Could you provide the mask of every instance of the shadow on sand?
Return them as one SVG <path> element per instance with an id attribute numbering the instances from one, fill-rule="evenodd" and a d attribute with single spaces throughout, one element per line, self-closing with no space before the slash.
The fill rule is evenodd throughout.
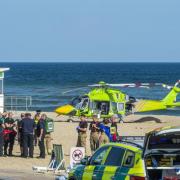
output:
<path id="1" fill-rule="evenodd" d="M 128 122 L 126 123 L 142 123 L 146 122 L 153 121 L 157 123 L 162 123 L 160 119 L 153 117 L 149 116 L 147 117 L 143 117 L 139 119 L 134 121 Z"/>

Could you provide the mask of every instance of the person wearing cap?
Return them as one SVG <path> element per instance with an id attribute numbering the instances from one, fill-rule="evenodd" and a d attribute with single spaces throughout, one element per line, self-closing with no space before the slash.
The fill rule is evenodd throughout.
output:
<path id="1" fill-rule="evenodd" d="M 98 119 L 98 115 L 94 114 L 92 118 L 93 118 L 93 120 L 90 124 L 89 128 L 90 132 L 90 143 L 91 153 L 93 154 L 95 150 L 99 147 L 99 126 L 100 124 Z"/>
<path id="2" fill-rule="evenodd" d="M 22 125 L 23 141 L 23 157 L 26 158 L 29 156 L 31 158 L 33 158 L 34 147 L 33 143 L 34 137 L 34 132 L 35 124 L 34 119 L 31 118 L 31 114 L 30 113 L 26 113 L 25 115 L 25 119 L 24 117 L 22 121 Z"/>
<path id="3" fill-rule="evenodd" d="M 5 118 L 4 120 L 3 114 L 0 114 L 0 157 L 3 156 L 3 146 L 4 142 L 3 135 L 3 131 L 5 127 L 4 122 Z"/>
<path id="4" fill-rule="evenodd" d="M 110 129 L 112 137 L 112 141 L 115 142 L 117 141 L 118 132 L 117 128 L 117 124 L 118 118 L 119 118 L 117 114 L 114 114 L 111 118 L 111 128 Z"/>
<path id="5" fill-rule="evenodd" d="M 81 115 L 80 118 L 80 122 L 78 127 L 76 128 L 78 133 L 77 145 L 75 146 L 80 147 L 84 147 L 86 152 L 86 146 L 87 132 L 88 123 L 87 123 L 85 115 Z"/>

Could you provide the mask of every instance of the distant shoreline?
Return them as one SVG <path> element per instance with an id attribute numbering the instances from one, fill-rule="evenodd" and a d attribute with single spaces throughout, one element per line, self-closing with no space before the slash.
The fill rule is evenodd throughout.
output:
<path id="1" fill-rule="evenodd" d="M 158 61 L 154 62 L 146 61 L 148 62 L 134 61 L 124 61 L 120 62 L 114 61 L 109 62 L 105 61 L 88 61 L 84 62 L 78 61 L 61 61 L 63 62 L 53 61 L 42 62 L 40 61 L 27 61 L 23 62 L 19 61 L 11 61 L 7 62 L 3 61 L 4 62 L 0 62 L 0 63 L 7 64 L 13 64 L 17 63 L 22 64 L 105 64 L 103 63 L 108 64 L 130 64 L 128 63 L 135 64 L 180 64 L 180 62 L 173 61 L 171 62 L 164 62 Z"/>

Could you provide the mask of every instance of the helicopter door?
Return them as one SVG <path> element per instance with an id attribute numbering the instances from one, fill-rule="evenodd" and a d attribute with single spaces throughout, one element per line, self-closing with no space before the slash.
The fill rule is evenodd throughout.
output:
<path id="1" fill-rule="evenodd" d="M 118 112 L 121 112 L 125 110 L 125 104 L 123 103 L 117 103 L 117 106 Z"/>
<path id="2" fill-rule="evenodd" d="M 110 108 L 109 102 L 103 101 L 104 102 L 100 101 L 95 101 L 93 104 L 93 111 L 101 114 L 102 115 L 108 115 L 109 113 L 109 106 Z"/>

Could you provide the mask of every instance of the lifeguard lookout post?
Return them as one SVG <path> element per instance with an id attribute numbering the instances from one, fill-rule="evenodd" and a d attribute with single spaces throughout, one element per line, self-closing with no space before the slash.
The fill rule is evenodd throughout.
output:
<path id="1" fill-rule="evenodd" d="M 5 71 L 7 71 L 11 68 L 0 68 L 0 82 L 1 80 L 0 85 L 0 111 L 1 113 L 4 112 L 4 75 Z"/>

